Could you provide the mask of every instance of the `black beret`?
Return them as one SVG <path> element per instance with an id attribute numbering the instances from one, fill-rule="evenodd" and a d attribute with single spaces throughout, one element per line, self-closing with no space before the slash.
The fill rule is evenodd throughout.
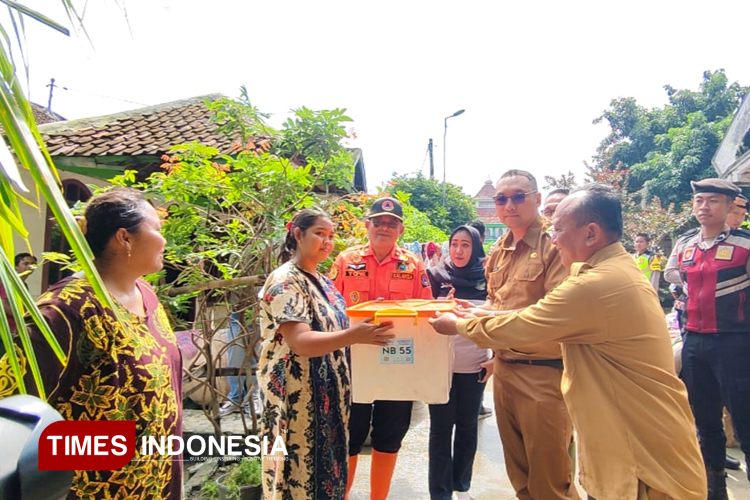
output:
<path id="1" fill-rule="evenodd" d="M 714 193 L 723 194 L 735 198 L 736 196 L 741 194 L 741 191 L 736 185 L 729 181 L 717 178 L 709 178 L 698 181 L 691 181 L 693 193 Z"/>

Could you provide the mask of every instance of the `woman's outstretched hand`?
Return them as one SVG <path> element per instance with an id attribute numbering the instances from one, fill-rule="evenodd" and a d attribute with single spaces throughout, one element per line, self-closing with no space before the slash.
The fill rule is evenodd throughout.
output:
<path id="1" fill-rule="evenodd" d="M 387 345 L 389 339 L 395 338 L 395 334 L 389 331 L 394 327 L 393 322 L 389 321 L 385 321 L 375 324 L 373 317 L 353 324 L 348 330 L 352 340 L 350 344 L 367 344 L 381 346 Z"/>

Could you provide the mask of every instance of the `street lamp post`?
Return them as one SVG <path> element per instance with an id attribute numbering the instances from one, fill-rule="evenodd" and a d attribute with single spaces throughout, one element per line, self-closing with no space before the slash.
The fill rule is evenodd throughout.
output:
<path id="1" fill-rule="evenodd" d="M 443 155 L 443 173 L 442 206 L 445 206 L 446 202 L 446 149 L 447 127 L 447 119 L 463 114 L 466 111 L 462 108 L 444 119 L 444 139 L 443 144 L 444 148 Z"/>

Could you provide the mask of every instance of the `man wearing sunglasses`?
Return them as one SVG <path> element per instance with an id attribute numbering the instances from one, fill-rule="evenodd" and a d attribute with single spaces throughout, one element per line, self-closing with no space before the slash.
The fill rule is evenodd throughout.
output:
<path id="1" fill-rule="evenodd" d="M 539 343 L 524 350 L 501 349 L 495 350 L 494 385 L 495 412 L 504 452 L 507 473 L 519 499 L 530 500 L 580 499 L 572 478 L 572 463 L 568 450 L 572 437 L 572 426 L 560 388 L 563 364 L 561 348 L 557 342 Z M 511 230 L 499 240 L 487 263 L 487 280 L 488 302 L 482 307 L 467 310 L 470 316 L 486 316 L 498 311 L 521 309 L 536 303 L 566 278 L 569 272 L 563 265 L 547 231 L 549 222 L 540 215 L 541 198 L 534 175 L 522 170 L 509 170 L 502 175 L 494 198 L 498 218 Z"/>
<path id="2" fill-rule="evenodd" d="M 422 260 L 412 253 L 398 247 L 397 242 L 404 230 L 402 205 L 396 199 L 388 197 L 376 200 L 370 209 L 366 223 L 369 236 L 369 244 L 352 247 L 338 255 L 330 272 L 330 278 L 345 299 L 348 306 L 381 298 L 387 300 L 432 299 L 432 290 Z M 347 488 L 347 498 L 355 476 L 359 454 L 372 424 L 371 487 L 371 500 L 383 500 L 387 497 L 399 450 L 410 425 L 412 406 L 412 401 L 376 401 L 371 404 L 352 403 L 350 420 L 349 465 Z"/>

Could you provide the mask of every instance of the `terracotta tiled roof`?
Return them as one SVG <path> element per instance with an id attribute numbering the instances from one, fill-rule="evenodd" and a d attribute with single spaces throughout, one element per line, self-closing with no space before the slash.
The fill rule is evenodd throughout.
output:
<path id="1" fill-rule="evenodd" d="M 44 124 L 57 122 L 61 121 L 65 121 L 65 118 L 58 114 L 47 110 L 44 106 L 31 102 L 30 104 L 35 121 L 38 126 Z"/>
<path id="2" fill-rule="evenodd" d="M 224 135 L 214 134 L 215 125 L 208 126 L 210 113 L 204 101 L 213 101 L 225 97 L 219 94 L 208 95 L 119 113 L 112 115 L 54 123 L 40 126 L 39 130 L 52 156 L 121 156 L 160 155 L 166 153 L 171 146 L 196 141 L 217 148 L 223 154 L 232 154 L 232 139 Z"/>
<path id="3" fill-rule="evenodd" d="M 480 198 L 492 198 L 495 193 L 495 188 L 493 183 L 491 180 L 487 180 L 478 193 L 474 197 L 475 199 Z"/>
<path id="4" fill-rule="evenodd" d="M 495 209 L 493 208 L 477 208 L 477 215 L 479 219 L 486 223 L 498 223 L 500 222 Z"/>

